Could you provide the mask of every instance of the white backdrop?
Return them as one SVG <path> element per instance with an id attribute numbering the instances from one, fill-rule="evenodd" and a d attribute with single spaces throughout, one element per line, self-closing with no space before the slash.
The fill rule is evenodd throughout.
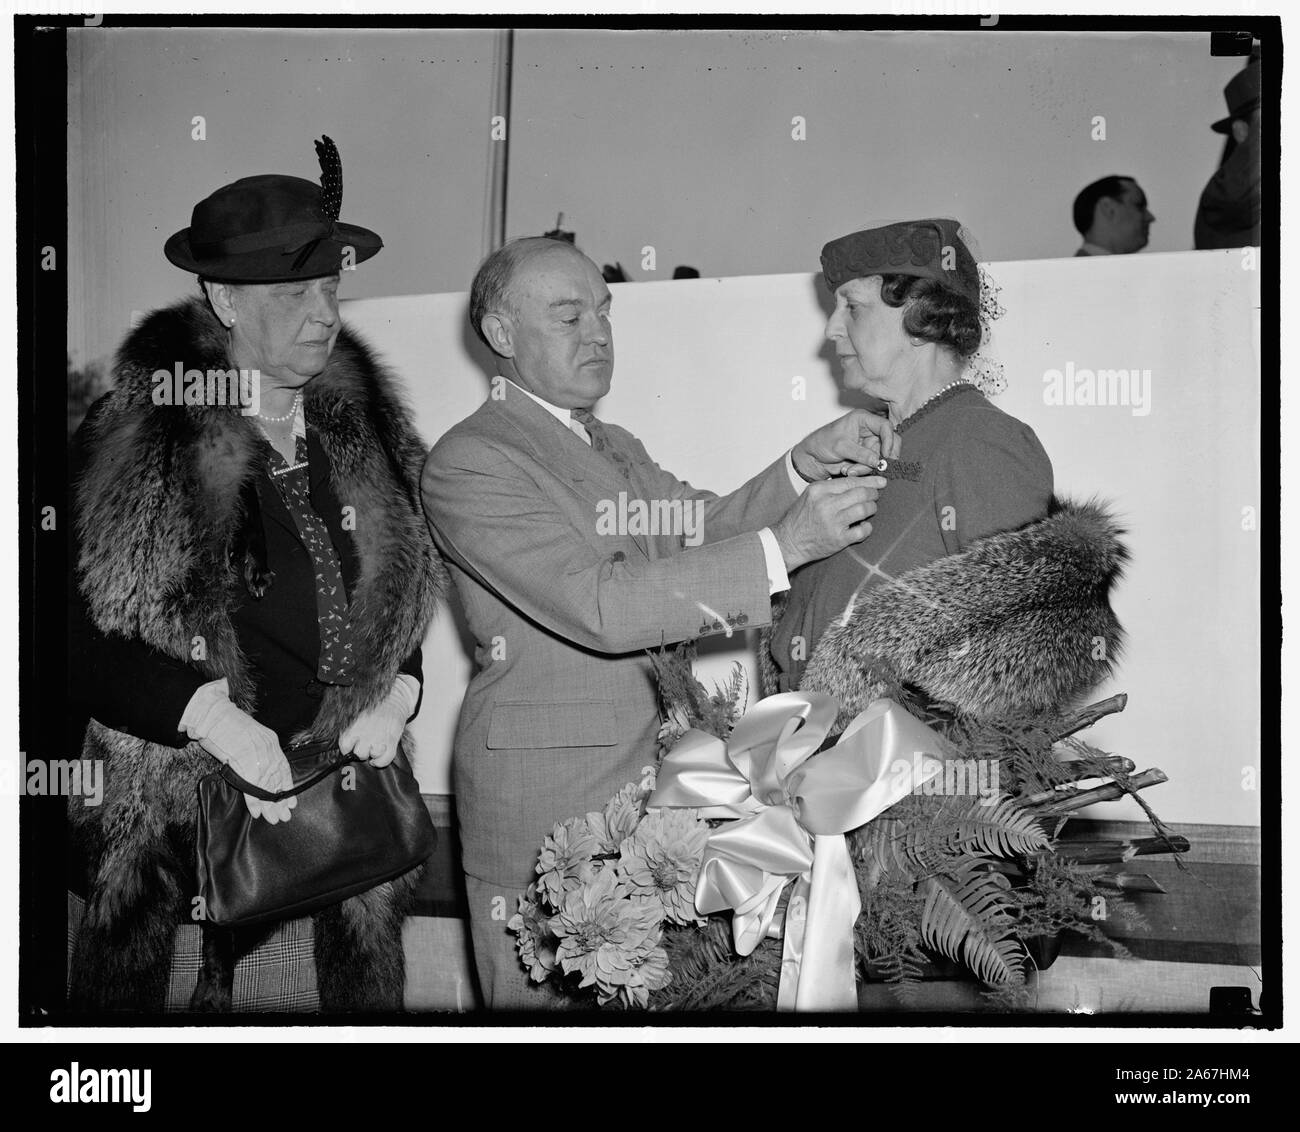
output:
<path id="1" fill-rule="evenodd" d="M 1004 362 L 1010 386 L 995 403 L 1033 426 L 1053 461 L 1058 493 L 1110 500 L 1128 525 L 1133 562 L 1113 601 L 1131 640 L 1115 679 L 1096 694 L 1129 693 L 1129 709 L 1090 730 L 1095 744 L 1168 772 L 1171 781 L 1144 794 L 1167 821 L 1258 824 L 1257 794 L 1243 787 L 1244 768 L 1259 764 L 1259 542 L 1242 509 L 1259 507 L 1258 277 L 1235 251 L 1010 262 L 990 265 L 1008 314 L 996 324 L 992 351 Z M 801 274 L 625 284 L 613 286 L 617 360 L 613 389 L 597 412 L 634 430 L 658 462 L 699 486 L 730 491 L 808 431 L 851 406 L 838 390 L 822 336 L 825 314 L 815 276 Z M 466 323 L 466 294 L 359 300 L 345 304 L 345 319 L 368 336 L 405 379 L 423 436 L 432 441 L 487 396 L 486 362 Z M 455 612 L 443 610 L 425 645 L 425 703 L 417 722 L 417 773 L 426 792 L 448 792 L 452 733 L 469 666 Z M 1045 373 L 1068 368 L 1150 370 L 1149 405 L 1047 405 Z M 752 649 L 739 641 L 701 663 L 706 683 L 741 658 L 753 673 Z M 1092 808 L 1091 817 L 1138 818 L 1137 805 L 1125 801 Z"/>
<path id="2" fill-rule="evenodd" d="M 1208 32 L 1011 32 L 973 27 L 967 31 L 853 32 L 521 28 L 515 33 L 508 214 L 509 236 L 541 233 L 563 212 L 582 249 L 599 263 L 621 261 L 632 279 L 668 279 L 679 263 L 719 277 L 815 269 L 820 243 L 833 235 L 910 216 L 955 214 L 971 227 L 986 257 L 1000 259 L 1066 255 L 1078 246 L 1070 205 L 1081 187 L 1111 172 L 1139 179 L 1156 217 L 1150 251 L 1190 248 L 1197 200 L 1223 146 L 1208 125 L 1223 114 L 1222 88 L 1243 60 L 1210 55 Z M 73 28 L 68 37 L 69 350 L 76 365 L 109 361 L 132 316 L 194 291 L 194 279 L 161 257 L 161 240 L 187 223 L 194 203 L 235 178 L 270 171 L 314 177 L 312 138 L 326 132 L 338 142 L 346 175 L 344 219 L 376 228 L 391 245 L 351 281 L 357 297 L 409 294 L 466 286 L 481 255 L 495 36 L 489 29 Z M 795 115 L 807 126 L 803 141 L 791 137 Z M 206 122 L 203 140 L 192 137 L 194 115 Z M 1093 136 L 1097 116 L 1105 119 L 1105 141 Z"/>

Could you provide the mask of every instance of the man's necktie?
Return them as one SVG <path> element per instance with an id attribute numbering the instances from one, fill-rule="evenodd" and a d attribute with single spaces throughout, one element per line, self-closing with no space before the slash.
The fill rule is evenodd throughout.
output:
<path id="1" fill-rule="evenodd" d="M 612 444 L 606 427 L 587 409 L 573 409 L 570 416 L 585 428 L 591 440 L 593 449 L 605 456 L 622 475 L 626 479 L 631 479 L 627 457 Z"/>

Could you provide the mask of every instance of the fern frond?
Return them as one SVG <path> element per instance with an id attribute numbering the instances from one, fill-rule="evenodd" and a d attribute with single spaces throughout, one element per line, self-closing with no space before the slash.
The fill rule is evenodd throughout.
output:
<path id="1" fill-rule="evenodd" d="M 882 959 L 872 961 L 870 968 L 873 974 L 884 981 L 900 1005 L 910 1006 L 915 1004 L 924 973 L 923 967 L 924 957 L 920 952 L 912 953 L 893 953 Z"/>
<path id="2" fill-rule="evenodd" d="M 1013 934 L 1009 883 L 1001 873 L 985 868 L 972 868 L 959 872 L 931 877 L 921 885 L 926 899 L 921 924 L 921 936 L 926 945 L 953 960 L 966 964 L 986 985 L 995 986 L 1023 981 L 1023 948 Z"/>
<path id="3" fill-rule="evenodd" d="M 662 716 L 666 722 L 664 746 L 669 749 L 687 728 L 695 728 L 724 739 L 728 737 L 738 718 L 744 712 L 748 691 L 744 668 L 739 662 L 734 665 L 729 679 L 710 694 L 696 676 L 694 670 L 695 650 L 689 642 L 670 649 L 665 648 L 648 653 L 656 672 Z"/>
<path id="4" fill-rule="evenodd" d="M 878 818 L 851 834 L 851 846 L 863 867 L 863 884 L 867 889 L 874 888 L 882 879 L 911 882 L 915 880 L 914 863 L 909 860 L 904 850 L 904 840 L 901 833 L 902 823 L 886 818 Z"/>
<path id="5" fill-rule="evenodd" d="M 1007 857 L 1032 854 L 1050 849 L 1050 842 L 1034 814 L 1023 809 L 1011 798 L 1003 798 L 995 805 L 987 805 L 982 797 L 956 797 L 952 806 L 946 807 L 937 822 L 949 846 L 988 856 Z"/>
<path id="6" fill-rule="evenodd" d="M 727 735 L 732 730 L 747 706 L 748 694 L 748 682 L 744 667 L 740 662 L 735 662 L 729 679 L 724 685 L 717 687 L 711 701 L 722 714 L 722 722 L 725 726 Z"/>
<path id="7" fill-rule="evenodd" d="M 778 941 L 766 940 L 749 956 L 739 957 L 734 952 L 729 924 L 721 917 L 711 917 L 703 928 L 675 928 L 665 932 L 663 941 L 673 974 L 669 985 L 650 994 L 650 1006 L 655 1011 L 709 1010 L 771 1010 L 775 1002 L 781 967 L 782 951 Z"/>

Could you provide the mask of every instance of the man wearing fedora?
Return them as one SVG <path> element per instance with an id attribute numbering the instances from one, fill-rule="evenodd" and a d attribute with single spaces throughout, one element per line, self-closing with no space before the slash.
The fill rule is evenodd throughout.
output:
<path id="1" fill-rule="evenodd" d="M 1210 179 L 1200 197 L 1194 225 L 1194 241 L 1196 249 L 1217 249 L 1261 245 L 1261 181 L 1262 175 L 1260 145 L 1261 63 L 1254 59 L 1229 81 L 1223 91 L 1229 114 L 1212 124 L 1212 130 L 1227 137 L 1220 167 Z"/>
<path id="2" fill-rule="evenodd" d="M 191 224 L 166 242 L 167 259 L 199 277 L 201 293 L 145 316 L 118 350 L 113 390 L 95 403 L 74 440 L 76 534 L 70 696 L 87 714 L 82 755 L 106 768 L 102 806 L 69 805 L 70 824 L 88 862 L 89 891 L 70 970 L 70 1006 L 79 1011 L 161 1010 L 166 1001 L 175 924 L 192 918 L 198 780 L 224 762 L 251 784 L 275 794 L 293 785 L 285 749 L 325 741 L 377 767 L 404 760 L 405 726 L 421 698 L 421 642 L 446 578 L 418 505 L 418 476 L 424 453 L 391 373 L 338 319 L 339 271 L 377 254 L 383 243 L 372 230 L 340 222 L 341 168 L 333 142 L 317 142 L 322 183 L 274 174 L 247 177 L 217 190 L 194 207 Z M 401 1010 L 404 975 L 401 928 L 415 879 L 410 872 L 315 914 L 315 982 L 325 1010 Z M 155 374 L 173 369 L 256 373 L 261 393 L 253 416 L 226 401 L 155 399 Z M 231 1009 L 235 941 L 204 924 L 204 965 L 190 1005 L 201 1010 Z M 295 956 L 270 1007 L 294 1010 L 310 999 L 310 964 Z M 293 823 L 296 800 L 244 798 L 254 819 Z"/>
<path id="3" fill-rule="evenodd" d="M 788 588 L 788 571 L 867 537 L 882 479 L 866 474 L 893 447 L 888 425 L 864 412 L 851 413 L 811 434 L 731 494 L 720 497 L 682 482 L 655 463 L 635 435 L 594 416 L 591 409 L 610 389 L 614 360 L 609 291 L 597 266 L 566 242 L 537 238 L 513 241 L 484 260 L 470 290 L 472 328 L 495 355 L 499 375 L 482 407 L 443 436 L 428 457 L 421 482 L 425 511 L 449 566 L 474 639 L 476 669 L 464 698 L 455 740 L 454 785 L 475 961 L 486 1006 L 493 1009 L 548 1008 L 555 1001 L 530 983 L 506 927 L 554 825 L 602 806 L 655 759 L 659 709 L 649 650 L 679 641 L 770 624 L 772 594 Z M 700 526 L 689 531 L 602 524 L 608 502 L 623 498 L 660 514 L 700 514 Z"/>

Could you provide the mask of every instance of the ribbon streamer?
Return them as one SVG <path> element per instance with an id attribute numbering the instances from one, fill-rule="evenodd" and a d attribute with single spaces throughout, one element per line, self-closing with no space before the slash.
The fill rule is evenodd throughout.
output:
<path id="1" fill-rule="evenodd" d="M 726 742 L 696 729 L 688 730 L 662 763 L 649 806 L 697 808 L 701 817 L 734 819 L 710 834 L 697 879 L 696 908 L 702 915 L 732 909 L 736 953 L 748 956 L 764 937 L 784 938 L 777 1009 L 832 1011 L 857 1009 L 852 928 L 862 908 L 845 834 L 867 823 L 942 770 L 946 740 L 889 699 L 877 700 L 850 722 L 835 746 L 817 754 L 838 714 L 838 702 L 827 694 L 791 692 L 768 697 L 746 712 Z M 794 883 L 783 915 L 779 906 L 784 891 Z"/>

